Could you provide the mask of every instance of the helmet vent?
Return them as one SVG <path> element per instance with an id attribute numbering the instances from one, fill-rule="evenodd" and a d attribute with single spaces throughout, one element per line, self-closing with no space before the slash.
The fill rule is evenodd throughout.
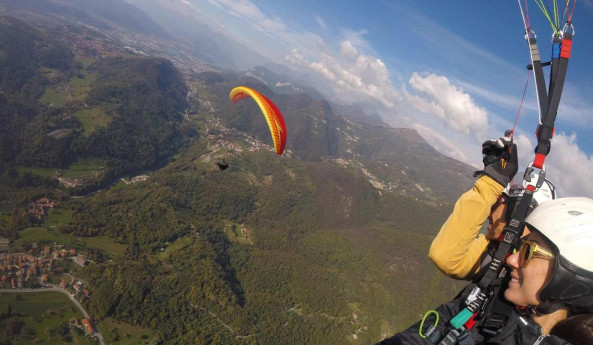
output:
<path id="1" fill-rule="evenodd" d="M 583 214 L 583 212 L 572 210 L 567 212 L 569 213 L 569 214 L 573 216 L 578 216 Z"/>

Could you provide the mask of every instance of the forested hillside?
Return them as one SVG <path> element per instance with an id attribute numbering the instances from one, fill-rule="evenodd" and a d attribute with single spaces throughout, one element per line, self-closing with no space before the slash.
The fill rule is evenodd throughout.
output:
<path id="1" fill-rule="evenodd" d="M 2 170 L 10 179 L 17 175 L 16 166 L 65 169 L 81 159 L 93 159 L 104 168 L 79 188 L 77 192 L 84 192 L 111 182 L 117 176 L 154 166 L 174 153 L 183 142 L 181 115 L 186 107 L 186 87 L 180 74 L 168 60 L 154 58 L 126 57 L 105 58 L 95 62 L 95 57 L 66 43 L 65 37 L 51 38 L 54 36 L 9 17 L 3 17 L 0 24 L 2 49 L 0 96 L 3 100 L 0 111 L 2 122 Z"/>
<path id="2" fill-rule="evenodd" d="M 470 168 L 436 153 L 414 130 L 389 128 L 354 122 L 340 115 L 329 102 L 300 93 L 277 94 L 259 80 L 236 73 L 183 73 L 167 59 L 122 54 L 97 34 L 78 27 L 48 29 L 33 27 L 11 17 L 0 17 L 0 98 L 1 136 L 0 234 L 16 243 L 13 252 L 32 250 L 32 240 L 23 240 L 24 233 L 37 232 L 36 246 L 51 245 L 56 237 L 77 239 L 81 250 L 99 238 L 122 250 L 122 254 L 106 249 L 92 255 L 92 262 L 78 272 L 89 284 L 94 295 L 83 303 L 97 324 L 107 318 L 153 330 L 153 336 L 142 343 L 164 344 L 372 344 L 418 319 L 418 315 L 456 293 L 456 286 L 435 269 L 426 257 L 428 246 L 453 205 L 449 202 L 471 183 Z M 246 100 L 234 105 L 228 99 L 228 91 L 239 84 L 259 89 L 283 110 L 289 130 L 286 155 L 278 156 L 272 153 L 270 136 L 264 119 L 254 102 Z M 43 196 L 55 201 L 60 218 L 51 223 L 28 213 L 29 203 Z M 444 169 L 437 178 L 428 172 L 436 166 Z M 230 165 L 223 171 L 215 164 L 224 160 Z M 143 173 L 143 177 L 132 184 L 131 177 Z"/>

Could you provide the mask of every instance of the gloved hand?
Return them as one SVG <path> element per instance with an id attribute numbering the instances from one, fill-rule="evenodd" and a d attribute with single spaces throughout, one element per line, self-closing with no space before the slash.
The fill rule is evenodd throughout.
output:
<path id="1" fill-rule="evenodd" d="M 514 177 L 518 170 L 518 157 L 516 144 L 512 144 L 508 138 L 503 138 L 496 140 L 487 140 L 482 145 L 482 152 L 483 156 L 484 170 L 474 172 L 474 176 L 479 176 L 484 174 L 489 176 L 504 187 L 506 187 Z"/>

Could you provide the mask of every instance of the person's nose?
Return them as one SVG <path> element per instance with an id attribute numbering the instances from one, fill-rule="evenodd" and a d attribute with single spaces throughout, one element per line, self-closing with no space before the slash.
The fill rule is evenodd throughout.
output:
<path id="1" fill-rule="evenodd" d="M 518 269 L 520 265 L 519 264 L 519 252 L 517 252 L 507 257 L 506 262 L 509 266 L 515 269 Z"/>

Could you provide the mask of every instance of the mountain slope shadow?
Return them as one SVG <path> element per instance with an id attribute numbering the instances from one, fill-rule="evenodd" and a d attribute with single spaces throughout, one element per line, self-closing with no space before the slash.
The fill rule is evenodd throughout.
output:
<path id="1" fill-rule="evenodd" d="M 236 271 L 233 267 L 228 251 L 232 247 L 232 243 L 228 239 L 223 232 L 219 231 L 205 232 L 205 238 L 210 244 L 214 250 L 215 254 L 215 262 L 223 269 L 223 279 L 228 285 L 236 299 L 239 306 L 243 307 L 245 304 L 245 292 L 237 275 Z"/>

